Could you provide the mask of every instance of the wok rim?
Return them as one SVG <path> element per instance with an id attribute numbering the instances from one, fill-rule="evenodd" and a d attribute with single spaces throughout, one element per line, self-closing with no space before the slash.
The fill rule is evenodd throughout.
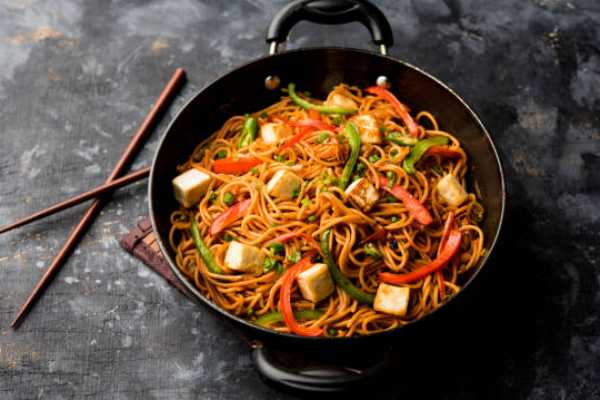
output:
<path id="1" fill-rule="evenodd" d="M 429 320 L 440 311 L 456 301 L 478 276 L 491 258 L 500 236 L 504 222 L 506 207 L 506 182 L 502 163 L 495 144 L 490 134 L 476 112 L 451 88 L 433 75 L 410 63 L 387 55 L 382 55 L 368 50 L 334 46 L 336 47 L 310 47 L 286 51 L 270 55 L 266 55 L 242 64 L 221 74 L 206 84 L 193 95 L 177 112 L 168 125 L 155 151 L 152 162 L 148 185 L 148 202 L 151 224 L 161 251 L 169 266 L 179 281 L 202 303 L 210 307 L 224 317 L 241 325 L 250 331 L 258 331 L 265 337 L 272 336 L 276 339 L 300 340 L 313 343 L 335 342 L 336 344 L 351 343 L 373 340 L 377 338 L 389 338 L 400 334 L 417 323 Z M 231 74 L 238 73 L 247 66 L 290 54 L 316 52 L 314 51 L 352 52 L 384 59 L 400 64 L 422 75 L 440 86 L 454 97 L 468 112 L 480 129 L 490 145 L 499 174 L 501 199 L 498 224 L 495 228 L 495 233 L 487 250 L 480 261 L 479 266 L 461 288 L 459 292 L 442 305 L 420 318 L 399 326 L 393 329 L 367 335 L 344 337 L 331 337 L 325 336 L 309 337 L 288 333 L 279 332 L 250 322 L 226 311 L 205 297 L 195 286 L 179 269 L 169 253 L 170 249 L 168 245 L 158 233 L 154 210 L 154 204 L 152 196 L 156 172 L 156 165 L 162 148 L 168 136 L 172 134 L 174 125 L 193 102 L 212 86 Z"/>

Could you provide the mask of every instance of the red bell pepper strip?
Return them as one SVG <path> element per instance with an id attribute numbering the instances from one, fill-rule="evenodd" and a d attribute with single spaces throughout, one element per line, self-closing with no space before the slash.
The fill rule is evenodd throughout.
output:
<path id="1" fill-rule="evenodd" d="M 294 122 L 290 122 L 290 126 L 291 125 L 298 127 L 306 127 L 311 128 L 314 130 L 321 130 L 336 131 L 337 127 L 329 124 L 319 119 L 309 118 L 305 118 Z"/>
<path id="2" fill-rule="evenodd" d="M 292 146 L 299 142 L 307 135 L 314 130 L 308 127 L 301 127 L 300 132 L 291 138 L 279 148 L 282 150 Z"/>
<path id="3" fill-rule="evenodd" d="M 291 301 L 291 297 L 292 285 L 298 274 L 311 265 L 312 254 L 304 257 L 297 263 L 288 269 L 283 277 L 283 282 L 280 289 L 280 295 L 279 308 L 285 323 L 293 333 L 303 336 L 320 336 L 323 332 L 323 330 L 319 328 L 307 328 L 299 325 L 294 316 Z"/>
<path id="4" fill-rule="evenodd" d="M 248 209 L 251 203 L 251 199 L 247 199 L 237 203 L 220 214 L 212 223 L 209 228 L 209 233 L 213 236 L 217 234 L 237 220 L 243 216 Z"/>
<path id="5" fill-rule="evenodd" d="M 390 193 L 395 197 L 403 202 L 411 215 L 412 215 L 414 219 L 423 225 L 426 226 L 433 222 L 433 218 L 425 206 L 424 206 L 400 185 L 395 185 L 390 189 L 387 188 L 388 182 L 387 178 L 380 176 L 380 186 Z"/>
<path id="6" fill-rule="evenodd" d="M 426 154 L 429 155 L 437 155 L 450 158 L 458 158 L 462 156 L 462 153 L 459 151 L 447 146 L 432 146 L 427 150 Z"/>
<path id="7" fill-rule="evenodd" d="M 378 275 L 381 282 L 393 284 L 405 284 L 413 282 L 423 278 L 432 273 L 435 272 L 443 267 L 452 259 L 459 249 L 462 237 L 461 232 L 457 229 L 453 229 L 450 233 L 444 247 L 436 258 L 436 259 L 425 266 L 416 270 L 402 274 L 389 273 L 385 272 Z"/>
<path id="8" fill-rule="evenodd" d="M 231 175 L 243 174 L 249 171 L 254 167 L 262 163 L 260 159 L 252 157 L 244 157 L 236 160 L 231 158 L 225 159 L 215 160 L 213 166 L 213 171 L 216 173 L 233 174 Z"/>
<path id="9" fill-rule="evenodd" d="M 375 95 L 391 103 L 393 107 L 403 121 L 412 136 L 417 137 L 419 136 L 419 131 L 418 126 L 410 115 L 407 107 L 402 103 L 390 92 L 386 89 L 382 87 L 378 86 L 374 86 L 366 89 L 367 92 Z"/>
<path id="10" fill-rule="evenodd" d="M 298 133 L 281 146 L 282 150 L 289 147 L 293 146 L 301 140 L 307 135 L 315 130 L 326 130 L 335 132 L 338 128 L 321 120 L 319 115 L 319 119 L 313 118 L 309 118 L 298 120 L 299 121 L 290 122 L 290 125 L 301 128 L 299 133 Z M 315 111 L 310 109 L 309 114 L 310 116 L 310 111 Z"/>
<path id="11" fill-rule="evenodd" d="M 267 246 L 272 243 L 285 243 L 290 240 L 296 237 L 302 237 L 310 246 L 314 248 L 318 251 L 320 250 L 320 246 L 313 237 L 305 233 L 299 232 L 291 232 L 279 236 L 267 242 Z"/>

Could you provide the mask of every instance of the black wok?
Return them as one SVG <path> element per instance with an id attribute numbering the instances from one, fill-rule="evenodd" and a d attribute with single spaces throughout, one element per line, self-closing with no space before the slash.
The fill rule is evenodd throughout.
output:
<path id="1" fill-rule="evenodd" d="M 161 248 L 175 274 L 198 300 L 233 323 L 253 344 L 253 357 L 260 372 L 268 378 L 287 386 L 318 391 L 340 390 L 377 372 L 383 366 L 386 353 L 380 351 L 391 344 L 402 343 L 413 332 L 427 328 L 426 322 L 447 309 L 463 295 L 464 289 L 447 304 L 426 317 L 395 330 L 368 336 L 345 338 L 310 338 L 280 333 L 257 326 L 224 311 L 208 300 L 179 271 L 175 264 L 173 252 L 168 243 L 170 213 L 178 207 L 171 190 L 171 180 L 176 174 L 176 166 L 186 161 L 195 146 L 203 139 L 197 132 L 215 132 L 230 116 L 256 110 L 278 101 L 282 91 L 274 89 L 278 82 L 283 86 L 290 82 L 322 99 L 337 83 L 344 82 L 361 87 L 366 87 L 385 80 L 412 110 L 429 110 L 436 116 L 443 129 L 454 133 L 469 154 L 471 169 L 469 175 L 471 184 L 478 186 L 486 212 L 482 226 L 486 240 L 484 247 L 489 250 L 463 286 L 469 286 L 486 264 L 500 232 L 505 206 L 505 185 L 501 164 L 491 138 L 478 117 L 462 99 L 440 81 L 416 67 L 385 55 L 387 47 L 393 44 L 391 28 L 380 10 L 366 1 L 325 1 L 301 0 L 293 2 L 279 12 L 272 22 L 267 36 L 271 55 L 256 60 L 223 75 L 196 94 L 183 108 L 170 125 L 158 148 L 153 162 L 149 186 L 149 202 L 151 219 Z M 292 26 L 300 20 L 331 24 L 360 21 L 369 29 L 382 54 L 346 48 L 313 48 L 277 53 L 277 44 L 283 42 Z M 294 363 L 287 365 L 266 349 L 283 347 L 307 354 L 334 352 L 340 357 L 333 365 L 304 367 Z M 343 354 L 368 354 L 361 358 L 365 365 L 353 368 L 343 368 Z"/>

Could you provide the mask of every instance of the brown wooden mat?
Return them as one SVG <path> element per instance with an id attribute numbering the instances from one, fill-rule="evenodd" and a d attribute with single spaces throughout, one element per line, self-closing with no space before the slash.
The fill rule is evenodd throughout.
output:
<path id="1" fill-rule="evenodd" d="M 142 261 L 145 265 L 149 267 L 188 297 L 192 297 L 191 293 L 184 287 L 173 273 L 166 260 L 161 252 L 150 222 L 149 217 L 143 217 L 134 228 L 121 238 L 120 243 L 123 248 L 135 257 Z"/>

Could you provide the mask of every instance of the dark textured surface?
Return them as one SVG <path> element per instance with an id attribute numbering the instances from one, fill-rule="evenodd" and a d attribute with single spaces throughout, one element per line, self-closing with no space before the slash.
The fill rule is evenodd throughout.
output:
<path id="1" fill-rule="evenodd" d="M 398 365 L 381 379 L 377 397 L 400 398 L 421 387 L 421 397 L 463 398 L 600 399 L 600 273 L 598 264 L 600 249 L 600 6 L 596 0 L 457 1 L 385 1 L 377 2 L 390 19 L 397 43 L 390 53 L 422 67 L 454 87 L 478 111 L 494 137 L 505 163 L 509 192 L 509 216 L 501 252 L 475 305 L 411 351 L 397 351 Z M 4 223 L 102 181 L 173 70 L 179 66 L 187 69 L 191 81 L 170 114 L 199 88 L 228 69 L 264 53 L 263 36 L 270 17 L 283 2 L 162 0 L 125 2 L 1 0 L 0 5 L 0 223 Z M 145 184 L 138 184 L 117 194 L 19 331 L 8 329 L 9 322 L 81 214 L 81 207 L 0 237 L 0 399 L 61 399 L 84 398 L 119 399 L 256 399 L 287 396 L 262 384 L 251 363 L 246 346 L 227 324 L 191 302 L 119 248 L 116 236 L 125 232 L 145 210 Z M 332 44 L 367 48 L 368 37 L 362 26 L 322 27 L 302 24 L 293 31 L 290 47 Z M 134 166 L 147 165 L 161 133 L 158 128 Z"/>

